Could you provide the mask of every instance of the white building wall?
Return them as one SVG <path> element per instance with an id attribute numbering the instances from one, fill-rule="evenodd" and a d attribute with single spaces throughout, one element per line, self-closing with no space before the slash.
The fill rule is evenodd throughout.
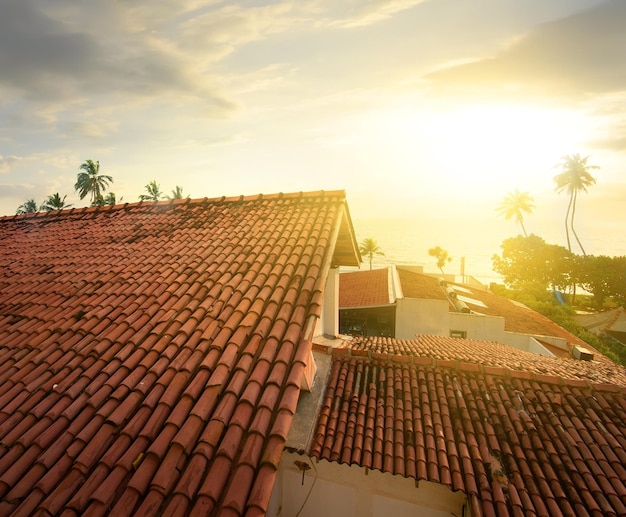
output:
<path id="1" fill-rule="evenodd" d="M 504 334 L 505 319 L 501 317 L 462 313 L 453 312 L 449 312 L 449 328 L 451 331 L 460 330 L 466 332 L 466 338 L 503 342 Z"/>
<path id="2" fill-rule="evenodd" d="M 545 356 L 554 357 L 554 354 L 545 347 L 531 335 L 527 334 L 514 333 L 510 332 L 505 332 L 503 342 L 518 349 Z M 546 337 L 541 338 L 556 346 L 562 347 L 563 343 L 566 345 L 566 340 L 562 338 Z M 567 350 L 567 346 L 563 349 Z"/>
<path id="3" fill-rule="evenodd" d="M 314 335 L 319 336 L 325 335 L 331 337 L 338 335 L 339 331 L 339 267 L 330 268 L 324 292 L 323 302 L 322 306 L 321 317 L 316 324 Z"/>
<path id="4" fill-rule="evenodd" d="M 453 331 L 464 332 L 467 339 L 475 339 L 499 342 L 526 351 L 546 356 L 555 356 L 531 335 L 505 331 L 505 321 L 504 317 L 451 312 L 447 301 L 441 300 L 403 298 L 397 300 L 396 315 L 396 339 L 414 339 L 417 334 L 422 334 L 450 336 Z M 542 336 L 547 342 L 567 350 L 567 342 L 562 338 Z"/>
<path id="5" fill-rule="evenodd" d="M 305 456 L 285 452 L 282 458 L 269 510 L 267 515 L 271 517 L 355 517 L 413 517 L 417 515 L 425 517 L 448 517 L 452 514 L 469 516 L 468 508 L 463 512 L 463 507 L 466 503 L 466 496 L 462 493 L 453 491 L 443 485 L 422 481 L 417 484 L 415 480 L 363 468 L 322 460 L 318 462 Z M 295 461 L 307 463 L 311 468 L 305 472 L 304 477 L 296 465 Z"/>
<path id="6" fill-rule="evenodd" d="M 423 299 L 403 298 L 397 300 L 396 309 L 396 339 L 414 339 L 416 334 L 445 335 L 449 335 L 448 304 L 447 300 L 433 300 Z"/>

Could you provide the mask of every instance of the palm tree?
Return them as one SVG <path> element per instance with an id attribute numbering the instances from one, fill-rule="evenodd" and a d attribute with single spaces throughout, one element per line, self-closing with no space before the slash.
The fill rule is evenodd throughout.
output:
<path id="1" fill-rule="evenodd" d="M 170 200 L 183 199 L 183 189 L 181 186 L 177 185 L 176 186 L 171 192 L 171 196 L 169 195 L 165 197 Z"/>
<path id="2" fill-rule="evenodd" d="M 443 275 L 444 273 L 444 266 L 448 263 L 452 261 L 452 257 L 450 257 L 447 251 L 439 246 L 428 249 L 428 254 L 436 258 L 437 260 L 437 266 L 440 270 Z"/>
<path id="3" fill-rule="evenodd" d="M 365 238 L 361 243 L 359 249 L 360 253 L 364 256 L 369 258 L 369 262 L 370 270 L 372 270 L 372 263 L 374 255 L 384 256 L 384 252 L 382 250 L 378 245 L 375 239 L 371 238 Z"/>
<path id="4" fill-rule="evenodd" d="M 38 211 L 38 207 L 37 204 L 34 199 L 29 199 L 17 208 L 16 214 L 19 215 L 32 213 L 36 213 Z"/>
<path id="5" fill-rule="evenodd" d="M 553 177 L 556 184 L 555 190 L 559 193 L 565 190 L 570 197 L 566 213 L 565 224 L 567 244 L 571 253 L 571 244 L 569 234 L 570 228 L 584 256 L 587 255 L 574 228 L 574 221 L 577 197 L 579 191 L 587 192 L 587 187 L 592 185 L 596 182 L 595 178 L 591 175 L 590 170 L 599 168 L 598 166 L 586 164 L 589 156 L 583 158 L 578 154 L 573 155 L 567 155 L 562 158 L 560 163 L 554 166 L 561 168 L 562 172 Z"/>
<path id="6" fill-rule="evenodd" d="M 58 192 L 50 196 L 41 204 L 41 209 L 47 212 L 71 207 L 71 204 L 66 204 L 65 201 L 66 196 L 60 197 Z"/>
<path id="7" fill-rule="evenodd" d="M 535 207 L 533 198 L 526 192 L 520 192 L 517 188 L 515 191 L 508 194 L 501 202 L 496 209 L 499 214 L 503 216 L 508 220 L 515 216 L 516 221 L 521 225 L 525 237 L 528 237 L 523 220 L 524 216 L 523 215 L 524 212 L 530 214 Z"/>
<path id="8" fill-rule="evenodd" d="M 118 202 L 115 193 L 111 192 L 109 192 L 106 196 L 97 198 L 95 202 L 94 201 L 94 206 L 98 206 L 103 207 L 101 206 L 116 205 Z M 123 198 L 122 196 L 118 201 L 121 202 Z"/>
<path id="9" fill-rule="evenodd" d="M 81 200 L 89 194 L 91 198 L 91 206 L 96 206 L 99 202 L 100 198 L 102 198 L 102 194 L 113 180 L 111 176 L 99 174 L 99 161 L 87 160 L 80 166 L 81 172 L 77 176 L 77 181 L 74 187 L 79 194 Z"/>
<path id="10" fill-rule="evenodd" d="M 142 201 L 157 201 L 163 197 L 163 193 L 160 190 L 159 184 L 154 180 L 145 186 L 145 188 L 148 194 L 141 194 L 138 198 Z"/>

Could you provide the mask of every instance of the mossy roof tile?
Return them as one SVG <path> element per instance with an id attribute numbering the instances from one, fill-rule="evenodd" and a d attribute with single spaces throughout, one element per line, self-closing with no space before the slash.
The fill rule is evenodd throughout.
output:
<path id="1" fill-rule="evenodd" d="M 179 515 L 194 515 L 194 509 L 212 510 L 223 507 L 242 515 L 250 504 L 257 510 L 267 506 L 276 471 L 260 468 L 261 457 L 275 459 L 283 440 L 272 443 L 266 411 L 275 418 L 285 407 L 294 408 L 292 386 L 287 387 L 295 356 L 306 357 L 312 343 L 304 334 L 307 320 L 321 315 L 319 303 L 311 303 L 315 287 L 320 291 L 331 263 L 357 266 L 360 259 L 343 191 L 334 191 L 118 205 L 104 209 L 76 209 L 45 214 L 0 218 L 0 407 L 0 431 L 5 449 L 0 460 L 0 491 L 27 498 L 20 502 L 0 501 L 2 511 L 60 513 L 65 509 L 80 513 L 156 514 L 175 509 Z M 287 332 L 289 352 L 277 356 Z M 263 372 L 255 370 L 262 356 Z M 271 370 L 271 383 L 264 385 Z"/>

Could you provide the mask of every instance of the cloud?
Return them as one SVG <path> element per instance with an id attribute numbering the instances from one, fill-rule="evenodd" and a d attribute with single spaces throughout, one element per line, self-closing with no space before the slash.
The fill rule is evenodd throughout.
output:
<path id="1" fill-rule="evenodd" d="M 623 122 L 610 129 L 612 130 L 609 133 L 604 135 L 589 142 L 589 147 L 591 148 L 616 152 L 626 152 L 626 122 Z"/>
<path id="2" fill-rule="evenodd" d="M 71 5 L 70 3 L 40 4 L 35 0 L 8 0 L 4 2 L 0 26 L 0 86 L 6 91 L 17 92 L 29 101 L 63 101 L 78 104 L 84 99 L 96 95 L 109 98 L 129 94 L 144 98 L 172 94 L 183 94 L 226 111 L 234 109 L 234 104 L 212 84 L 206 70 L 198 70 L 190 59 L 181 52 L 160 27 L 139 29 L 142 20 L 132 18 L 132 9 L 109 3 Z"/>
<path id="3" fill-rule="evenodd" d="M 23 158 L 16 156 L 12 155 L 8 156 L 4 156 L 0 155 L 0 173 L 4 173 L 9 171 L 13 166 L 19 162 Z"/>
<path id="4" fill-rule="evenodd" d="M 626 20 L 626 3 L 621 0 L 612 0 L 555 21 L 543 24 L 515 40 L 497 54 L 489 57 L 476 58 L 471 62 L 445 68 L 426 76 L 438 86 L 463 87 L 476 90 L 493 89 L 517 92 L 521 94 L 534 93 L 581 97 L 587 94 L 602 94 L 626 89 L 626 32 L 623 27 Z"/>
<path id="5" fill-rule="evenodd" d="M 331 27 L 348 28 L 352 28 L 368 26 L 382 21 L 405 10 L 409 9 L 423 2 L 425 0 L 364 0 L 356 2 L 343 0 L 332 3 L 332 22 L 329 18 L 323 23 Z"/>

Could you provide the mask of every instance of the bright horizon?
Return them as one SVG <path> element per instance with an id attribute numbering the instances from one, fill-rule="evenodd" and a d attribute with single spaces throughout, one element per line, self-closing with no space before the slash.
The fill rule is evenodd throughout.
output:
<path id="1" fill-rule="evenodd" d="M 0 32 L 0 215 L 12 215 L 27 198 L 40 204 L 55 191 L 76 207 L 87 206 L 72 189 L 82 162 L 99 159 L 102 173 L 113 176 L 112 191 L 125 202 L 137 202 L 146 184 L 155 179 L 166 195 L 178 184 L 193 198 L 345 189 L 359 240 L 369 236 L 384 242 L 384 236 L 361 234 L 362 222 L 378 218 L 405 219 L 408 225 L 444 220 L 440 242 L 424 242 L 424 248 L 440 245 L 458 257 L 454 227 L 464 222 L 464 236 L 490 245 L 521 232 L 515 222 L 498 218 L 494 207 L 514 188 L 534 196 L 536 210 L 525 218 L 528 231 L 564 246 L 563 220 L 568 198 L 554 193 L 554 167 L 566 153 L 588 156 L 598 183 L 579 196 L 576 227 L 589 253 L 625 255 L 626 187 L 626 4 L 619 0 L 530 0 L 523 2 L 492 0 L 417 0 L 281 2 L 245 0 L 233 2 L 187 0 L 159 2 L 159 10 L 147 2 L 82 4 L 68 1 L 10 0 L 4 3 Z"/>

